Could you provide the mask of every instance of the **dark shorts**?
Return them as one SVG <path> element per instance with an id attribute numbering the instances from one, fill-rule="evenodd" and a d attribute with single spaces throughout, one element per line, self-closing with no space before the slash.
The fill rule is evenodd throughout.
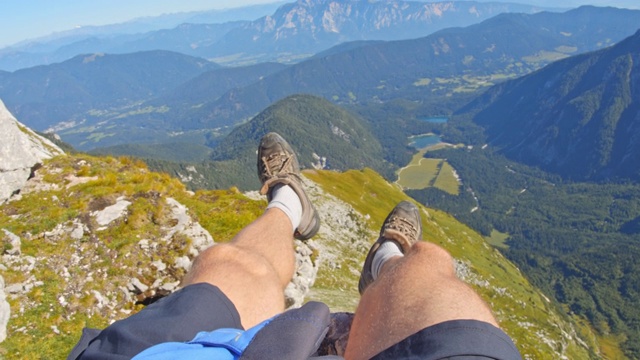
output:
<path id="1" fill-rule="evenodd" d="M 129 359 L 149 347 L 164 342 L 186 342 L 192 340 L 199 331 L 210 331 L 222 328 L 232 328 L 243 329 L 238 312 L 232 302 L 216 287 L 206 283 L 201 283 L 188 286 L 148 306 L 141 311 L 125 319 L 116 322 L 100 332 L 83 331 L 83 337 L 69 357 L 71 359 L 85 348 L 80 359 Z"/>
<path id="2" fill-rule="evenodd" d="M 83 332 L 83 337 L 68 358 L 75 359 L 82 353 L 81 359 L 128 359 L 151 346 L 165 342 L 186 342 L 192 340 L 198 332 L 226 328 L 243 329 L 238 312 L 229 299 L 217 287 L 203 283 L 188 286 L 148 306 L 138 313 L 114 323 L 102 331 L 96 330 Z M 414 334 L 374 357 L 376 359 L 522 359 L 511 340 L 504 332 L 487 323 L 471 320 L 456 320 L 435 325 Z"/>
<path id="3" fill-rule="evenodd" d="M 459 360 L 468 359 L 497 359 L 512 360 L 521 359 L 521 355 L 508 335 L 501 330 L 488 323 L 474 320 L 453 320 L 431 326 L 416 333 L 378 354 L 373 359 L 377 360 L 386 359 L 418 359 L 422 360 L 455 359 Z"/>

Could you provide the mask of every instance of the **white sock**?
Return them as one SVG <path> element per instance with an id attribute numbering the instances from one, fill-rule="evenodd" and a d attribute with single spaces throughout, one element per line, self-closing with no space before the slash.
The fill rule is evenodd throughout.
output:
<path id="1" fill-rule="evenodd" d="M 294 231 L 297 229 L 300 223 L 302 215 L 302 205 L 298 196 L 290 186 L 282 184 L 277 184 L 271 191 L 272 198 L 267 207 L 267 209 L 273 208 L 277 208 L 283 211 L 290 219 Z"/>
<path id="2" fill-rule="evenodd" d="M 382 243 L 378 249 L 375 255 L 371 265 L 372 269 L 372 275 L 375 281 L 378 277 L 380 272 L 385 262 L 391 258 L 395 256 L 404 256 L 398 244 L 393 241 L 388 240 Z"/>

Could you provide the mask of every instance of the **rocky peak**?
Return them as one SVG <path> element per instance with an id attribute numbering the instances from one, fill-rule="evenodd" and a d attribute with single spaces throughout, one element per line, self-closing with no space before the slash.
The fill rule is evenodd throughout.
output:
<path id="1" fill-rule="evenodd" d="M 16 118 L 7 110 L 2 101 L 0 101 L 0 203 L 4 202 L 15 193 L 19 192 L 29 178 L 33 175 L 33 171 L 39 166 L 43 160 L 64 153 L 59 147 L 47 139 L 37 134 L 16 120 Z"/>
<path id="2" fill-rule="evenodd" d="M 254 42 L 268 40 L 275 41 L 304 37 L 309 41 L 321 43 L 336 39 L 351 40 L 390 40 L 411 37 L 425 36 L 432 32 L 446 27 L 467 25 L 503 12 L 532 12 L 539 9 L 524 5 L 446 1 L 425 3 L 412 1 L 392 0 L 376 1 L 299 0 L 282 6 L 272 15 L 264 17 L 247 26 L 256 31 L 253 37 Z"/>

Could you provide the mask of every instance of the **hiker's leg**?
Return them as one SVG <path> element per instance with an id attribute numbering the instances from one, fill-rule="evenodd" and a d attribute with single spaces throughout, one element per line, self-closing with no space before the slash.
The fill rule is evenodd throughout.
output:
<path id="1" fill-rule="evenodd" d="M 293 228 L 289 219 L 280 209 L 272 208 L 237 234 L 230 243 L 212 246 L 200 254 L 196 259 L 191 270 L 184 279 L 184 285 L 199 283 L 208 283 L 218 287 L 231 301 L 239 312 L 243 326 L 248 328 L 284 310 L 284 289 L 292 278 L 295 268 L 295 259 L 293 245 Z"/>
<path id="2" fill-rule="evenodd" d="M 424 242 L 417 242 L 402 256 L 391 258 L 383 265 L 378 278 L 369 285 L 362 295 L 352 326 L 345 356 L 347 360 L 358 359 L 368 359 L 413 334 L 430 326 L 451 320 L 464 319 L 477 320 L 498 326 L 489 308 L 472 289 L 456 277 L 451 256 L 439 246 Z"/>
<path id="3" fill-rule="evenodd" d="M 284 307 L 284 289 L 291 280 L 295 270 L 295 256 L 293 246 L 294 237 L 304 240 L 313 236 L 318 232 L 320 220 L 303 187 L 297 157 L 288 143 L 277 133 L 269 133 L 262 138 L 258 150 L 258 173 L 262 186 L 261 193 L 268 196 L 269 204 L 265 213 L 235 236 L 231 243 L 213 246 L 198 256 L 185 280 L 185 285 L 199 283 L 209 283 L 219 288 L 231 301 L 239 312 L 243 326 L 249 328 L 283 311 Z"/>
<path id="4" fill-rule="evenodd" d="M 118 354 L 127 359 L 154 345 L 165 342 L 189 342 L 198 332 L 226 328 L 246 329 L 282 311 L 284 307 L 283 289 L 291 279 L 294 270 L 293 228 L 290 219 L 279 209 L 267 209 L 264 214 L 245 228 L 228 244 L 215 245 L 202 252 L 195 260 L 191 270 L 187 275 L 182 289 L 148 306 L 136 314 L 114 323 L 98 334 L 95 341 L 78 347 L 78 352 L 83 351 L 87 358 L 100 357 L 106 354 Z"/>
<path id="5" fill-rule="evenodd" d="M 230 243 L 216 245 L 202 252 L 195 260 L 191 269 L 183 281 L 183 288 L 159 300 L 127 318 L 115 322 L 99 333 L 80 341 L 73 354 L 83 353 L 89 358 L 101 358 L 106 354 L 117 354 L 124 358 L 129 358 L 154 345 L 165 342 L 185 342 L 191 340 L 199 332 L 225 328 L 246 329 L 284 310 L 284 289 L 292 277 L 295 265 L 293 238 L 304 240 L 316 235 L 319 227 L 319 218 L 303 188 L 297 157 L 287 142 L 278 135 L 273 133 L 263 136 L 258 153 L 258 173 L 263 186 L 260 193 L 266 194 L 269 202 L 264 214 L 238 233 Z"/>

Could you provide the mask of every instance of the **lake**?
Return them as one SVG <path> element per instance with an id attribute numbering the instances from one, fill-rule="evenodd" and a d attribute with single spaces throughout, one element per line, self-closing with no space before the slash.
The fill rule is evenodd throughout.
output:
<path id="1" fill-rule="evenodd" d="M 417 118 L 418 120 L 433 123 L 447 123 L 449 118 L 440 116 L 441 117 L 421 117 Z"/>
<path id="2" fill-rule="evenodd" d="M 423 148 L 437 144 L 441 142 L 440 136 L 433 134 L 427 134 L 425 135 L 421 135 L 409 137 L 409 141 L 410 141 L 409 145 L 417 149 L 423 149 Z"/>

